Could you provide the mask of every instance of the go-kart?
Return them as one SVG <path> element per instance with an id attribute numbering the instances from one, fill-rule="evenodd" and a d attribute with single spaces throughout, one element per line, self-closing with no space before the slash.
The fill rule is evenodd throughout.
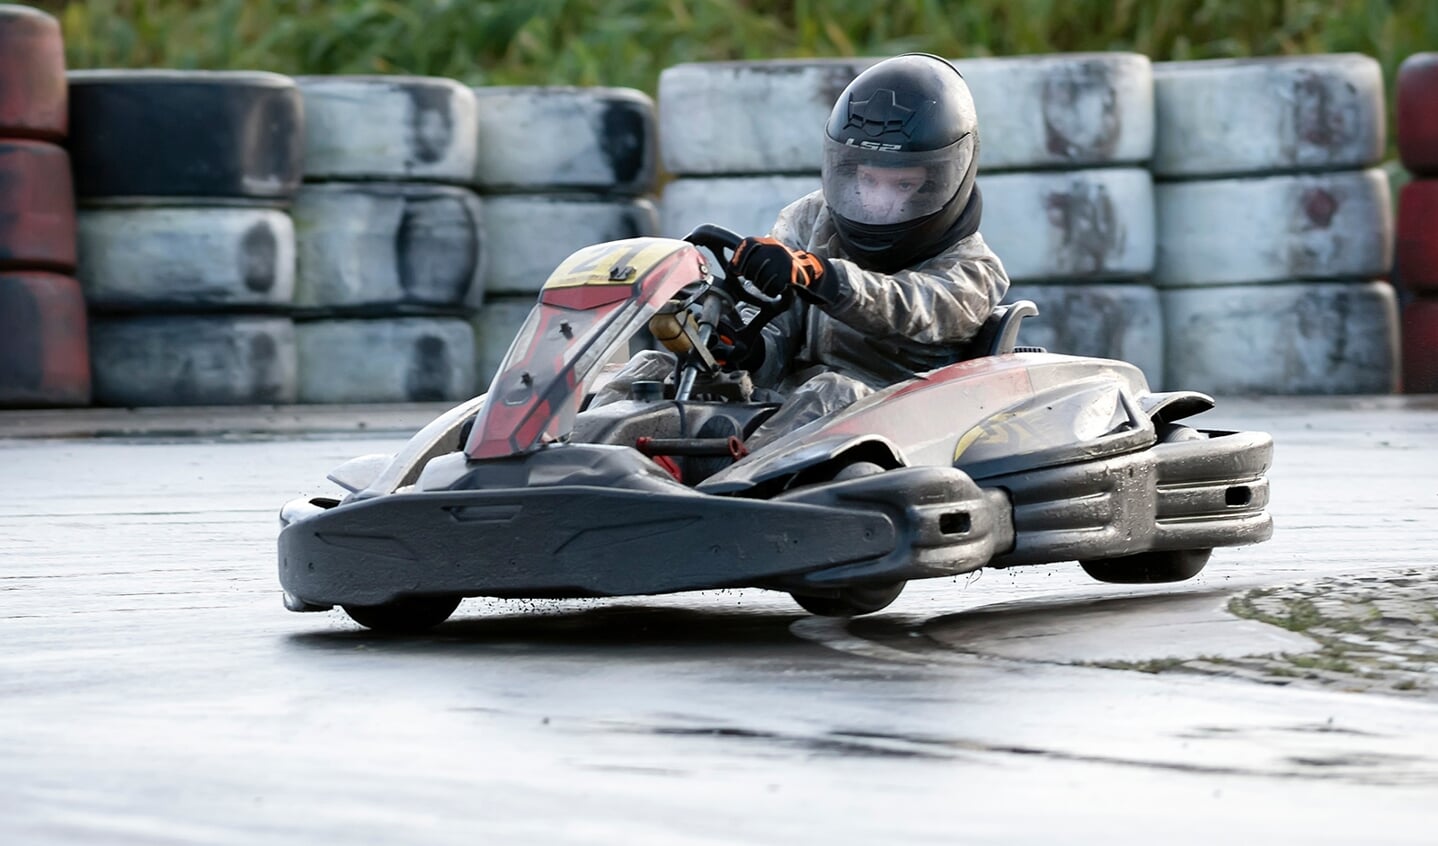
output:
<path id="1" fill-rule="evenodd" d="M 788 297 L 768 298 L 743 280 L 731 260 L 739 236 L 707 224 L 682 239 L 636 238 L 581 248 L 551 274 L 486 394 L 455 406 L 422 429 L 395 455 L 361 456 L 338 467 L 328 478 L 349 492 L 342 498 L 299 498 L 283 506 L 277 556 L 285 606 L 294 612 L 342 608 L 366 628 L 419 631 L 447 620 L 463 597 L 606 597 L 736 587 L 786 591 L 811 614 L 846 616 L 878 611 L 892 603 L 909 580 L 949 576 L 979 569 L 1075 560 L 1097 580 L 1119 583 L 1171 582 L 1191 578 L 1204 567 L 1214 547 L 1260 543 L 1272 534 L 1267 479 L 1273 440 L 1265 433 L 1200 430 L 1176 422 L 1213 407 L 1214 399 L 1193 391 L 1150 392 L 1142 372 L 1126 362 L 1055 354 L 1016 345 L 1021 321 L 1038 311 L 1028 300 L 1001 306 L 972 341 L 953 351 L 954 363 L 910 377 L 749 451 L 744 441 L 779 407 L 754 389 L 749 373 L 726 366 L 714 353 L 720 342 L 754 343 L 765 325 L 789 306 Z M 674 371 L 662 380 L 636 381 L 622 399 L 595 405 L 596 386 L 652 335 L 677 355 Z"/>

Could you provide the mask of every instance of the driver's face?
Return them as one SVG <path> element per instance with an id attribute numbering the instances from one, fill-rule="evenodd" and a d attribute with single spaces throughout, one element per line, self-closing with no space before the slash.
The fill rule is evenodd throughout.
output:
<path id="1" fill-rule="evenodd" d="M 906 204 L 923 186 L 927 178 L 927 169 L 922 166 L 890 168 L 867 165 L 858 165 L 856 172 L 859 199 L 867 220 L 878 223 L 894 223 L 905 217 Z"/>

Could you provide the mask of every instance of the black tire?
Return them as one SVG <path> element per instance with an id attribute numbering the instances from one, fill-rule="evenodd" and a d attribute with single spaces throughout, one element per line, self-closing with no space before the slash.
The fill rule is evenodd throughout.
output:
<path id="1" fill-rule="evenodd" d="M 343 610 L 355 621 L 372 630 L 387 633 L 418 633 L 439 625 L 449 618 L 460 603 L 462 597 L 452 596 L 409 596 L 379 605 L 372 606 L 344 605 Z"/>
<path id="2" fill-rule="evenodd" d="M 841 588 L 827 595 L 818 595 L 791 593 L 791 597 L 801 607 L 812 614 L 830 617 L 851 617 L 876 612 L 890 606 L 902 592 L 908 582 L 901 581 L 892 583 Z"/>
<path id="3" fill-rule="evenodd" d="M 1203 570 L 1211 555 L 1212 549 L 1151 551 L 1115 558 L 1080 562 L 1081 567 L 1092 577 L 1101 582 L 1121 584 L 1145 584 L 1179 582 L 1191 579 Z"/>

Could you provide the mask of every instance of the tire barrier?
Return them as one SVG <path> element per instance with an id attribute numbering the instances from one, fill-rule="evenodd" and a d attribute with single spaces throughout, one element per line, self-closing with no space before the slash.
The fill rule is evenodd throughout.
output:
<path id="1" fill-rule="evenodd" d="M 76 218 L 69 160 L 64 148 L 47 142 L 0 138 L 0 271 L 11 269 L 40 269 L 72 272 L 76 265 Z"/>
<path id="2" fill-rule="evenodd" d="M 525 193 L 591 191 L 607 194 L 642 195 L 652 191 L 656 181 L 657 133 L 654 100 L 635 89 L 546 86 L 474 87 L 478 116 L 478 148 L 475 186 L 485 193 Z"/>
<path id="3" fill-rule="evenodd" d="M 286 309 L 294 298 L 295 235 L 290 216 L 281 210 L 260 208 L 197 207 L 189 208 L 89 208 L 79 214 L 80 280 L 91 308 L 101 311 L 148 311 Z"/>
<path id="4" fill-rule="evenodd" d="M 91 375 L 85 302 L 77 280 L 53 273 L 22 271 L 0 271 L 0 407 L 83 406 L 91 402 Z"/>
<path id="5" fill-rule="evenodd" d="M 1167 355 L 1165 382 L 1170 385 L 1217 394 L 1344 394 L 1391 393 L 1397 388 L 1399 347 L 1396 297 L 1388 282 L 1304 282 L 1163 290 Z"/>
<path id="6" fill-rule="evenodd" d="M 532 299 L 555 268 L 572 253 L 585 246 L 606 241 L 650 235 L 658 230 L 657 213 L 652 203 L 643 199 L 624 199 L 577 195 L 494 195 L 485 198 L 485 227 L 490 243 L 504 246 L 491 251 L 485 285 L 486 299 L 494 295 L 525 294 Z"/>
<path id="7" fill-rule="evenodd" d="M 295 403 L 297 395 L 297 358 L 294 324 L 287 316 L 214 315 L 94 317 L 90 333 L 95 401 L 100 404 L 122 406 L 179 406 Z"/>
<path id="8" fill-rule="evenodd" d="M 1403 164 L 1410 172 L 1422 176 L 1438 176 L 1438 52 L 1425 52 L 1411 55 L 1400 65 L 1396 80 L 1396 105 L 1397 147 Z"/>
<path id="9" fill-rule="evenodd" d="M 70 121 L 63 43 L 59 21 L 42 11 L 15 5 L 0 5 L 0 407 L 81 406 L 91 403 L 92 389 L 86 308 L 82 289 L 73 276 L 77 263 L 75 201 L 70 157 L 63 145 Z"/>
<path id="10" fill-rule="evenodd" d="M 1110 280 L 1146 277 L 1153 271 L 1155 254 L 1154 199 L 1150 173 L 1136 168 L 1101 169 L 998 174 L 979 178 L 985 201 L 981 231 L 988 244 L 998 254 L 1013 281 Z"/>
<path id="11" fill-rule="evenodd" d="M 295 79 L 303 95 L 306 121 L 304 174 L 307 181 L 347 180 L 430 181 L 465 184 L 472 180 L 476 165 L 478 124 L 475 98 L 471 90 L 455 80 L 433 77 L 377 76 L 303 76 Z"/>
<path id="12" fill-rule="evenodd" d="M 1388 181 L 1382 170 L 1376 169 L 1164 183 L 1156 187 L 1159 234 L 1155 277 L 1161 287 L 1217 285 L 1302 279 L 1368 278 L 1385 275 L 1391 266 L 1393 225 Z"/>
<path id="13" fill-rule="evenodd" d="M 298 400 L 303 403 L 423 402 L 456 401 L 475 395 L 475 341 L 471 325 L 461 318 L 401 317 L 397 318 L 300 321 L 295 326 L 299 365 Z"/>
<path id="14" fill-rule="evenodd" d="M 536 296 L 510 295 L 488 296 L 483 307 L 471 318 L 475 359 L 475 374 L 479 392 L 484 392 L 493 380 L 503 359 L 537 301 Z"/>
<path id="15" fill-rule="evenodd" d="M 478 159 L 478 108 L 474 91 L 451 78 L 407 76 L 318 76 L 297 78 L 306 110 L 304 185 L 293 207 L 297 241 L 296 315 L 300 373 L 298 395 L 300 402 L 386 402 L 452 399 L 473 395 L 473 333 L 463 317 L 482 300 L 487 239 L 482 201 L 472 188 Z M 420 366 L 435 368 L 431 373 L 414 372 Z"/>
<path id="16" fill-rule="evenodd" d="M 286 207 L 300 183 L 304 121 L 299 91 L 291 79 L 274 73 L 233 71 L 92 70 L 70 72 L 70 147 L 77 196 L 83 205 L 172 205 L 251 204 Z"/>
<path id="17" fill-rule="evenodd" d="M 1318 55 L 1154 63 L 1156 133 L 1152 170 L 1159 178 L 1193 178 L 1281 172 L 1365 168 L 1380 162 L 1385 144 L 1384 90 L 1380 64 L 1371 57 L 1355 54 Z"/>
<path id="18" fill-rule="evenodd" d="M 720 62 L 680 64 L 662 70 L 658 84 L 658 105 L 662 160 L 668 173 L 683 176 L 699 176 L 819 173 L 821 163 L 823 128 L 837 97 L 854 77 L 872 63 L 873 59 L 801 59 L 792 60 Z"/>
<path id="19" fill-rule="evenodd" d="M 1162 308 L 1158 291 L 1150 285 L 1138 283 L 1102 284 L 1059 284 L 1019 283 L 1012 286 L 1006 299 L 1011 302 L 1022 299 L 1032 300 L 1039 307 L 1039 314 L 1024 321 L 1019 340 L 1020 345 L 1044 347 L 1048 352 L 1122 360 L 1133 363 L 1144 372 L 1151 386 L 1160 386 L 1164 373 L 1164 330 Z"/>
<path id="20" fill-rule="evenodd" d="M 53 17 L 36 9 L 15 5 L 0 5 L 0 137 L 62 141 L 68 132 L 67 92 L 62 34 L 58 21 Z"/>
<path id="21" fill-rule="evenodd" d="M 467 297 L 478 296 L 481 289 L 484 252 L 481 202 L 477 195 L 465 188 L 413 183 L 326 183 L 306 185 L 298 194 L 292 212 L 298 234 L 299 254 L 295 301 L 302 310 L 329 314 L 386 313 L 396 315 L 406 311 L 463 310 Z"/>
<path id="22" fill-rule="evenodd" d="M 1387 276 L 1392 269 L 1394 228 L 1388 179 L 1376 166 L 1384 152 L 1385 120 L 1382 73 L 1376 59 L 1354 54 L 1155 63 L 1156 140 L 1153 163 L 1158 237 L 1154 282 L 1163 293 L 1166 334 L 1166 384 L 1216 393 L 1329 394 L 1392 392 L 1398 383 L 1398 332 L 1394 292 L 1387 282 L 1353 282 Z"/>
<path id="23" fill-rule="evenodd" d="M 1402 373 L 1403 389 L 1405 393 L 1438 393 L 1438 297 L 1419 296 L 1410 300 L 1403 308 L 1402 321 Z"/>
<path id="24" fill-rule="evenodd" d="M 1133 53 L 1109 52 L 951 60 L 968 82 L 980 120 L 980 172 L 1145 164 L 1152 157 L 1154 133 L 1153 79 L 1151 61 L 1145 56 Z"/>
<path id="25" fill-rule="evenodd" d="M 714 223 L 741 234 L 767 234 L 773 225 L 779 212 L 790 203 L 820 188 L 820 180 L 817 173 L 811 176 L 770 176 L 695 178 L 680 178 L 672 180 L 665 186 L 661 200 L 659 232 L 666 237 L 682 237 L 699 224 Z"/>
<path id="26" fill-rule="evenodd" d="M 1396 282 L 1409 291 L 1427 293 L 1438 291 L 1438 179 L 1417 179 L 1405 185 L 1399 192 L 1394 270 Z"/>

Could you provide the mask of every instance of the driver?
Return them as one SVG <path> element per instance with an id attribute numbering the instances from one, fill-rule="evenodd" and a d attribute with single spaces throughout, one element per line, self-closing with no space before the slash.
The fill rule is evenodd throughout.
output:
<path id="1" fill-rule="evenodd" d="M 751 371 L 755 383 L 784 397 L 783 404 L 746 442 L 751 449 L 842 407 L 882 387 L 957 360 L 957 347 L 974 335 L 1006 293 L 1010 282 L 1001 262 L 978 232 L 982 203 L 975 179 L 979 140 L 975 108 L 967 84 L 952 64 L 932 54 L 910 53 L 878 62 L 857 76 L 840 95 L 827 122 L 823 151 L 821 189 L 783 208 L 768 236 L 744 238 L 732 258 L 738 271 L 764 293 L 774 297 L 791 288 L 797 295 L 789 309 L 767 325 L 754 349 L 724 349 L 730 363 Z"/>

